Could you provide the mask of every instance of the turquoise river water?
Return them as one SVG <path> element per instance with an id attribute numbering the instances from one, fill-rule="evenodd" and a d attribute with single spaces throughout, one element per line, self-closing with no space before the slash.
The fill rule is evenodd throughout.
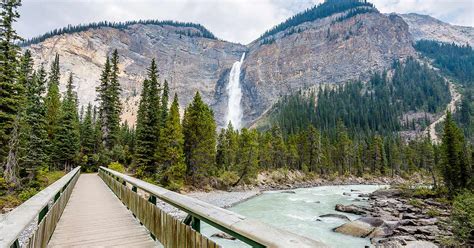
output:
<path id="1" fill-rule="evenodd" d="M 367 239 L 353 237 L 333 232 L 332 229 L 346 222 L 335 218 L 319 218 L 320 215 L 332 213 L 341 213 L 334 210 L 336 204 L 357 204 L 362 205 L 367 204 L 367 201 L 355 201 L 356 198 L 361 198 L 356 195 L 363 193 L 368 193 L 387 186 L 367 185 L 346 185 L 342 186 L 322 186 L 318 187 L 297 189 L 293 190 L 296 194 L 284 193 L 277 191 L 266 192 L 261 195 L 239 204 L 229 209 L 230 210 L 253 219 L 259 220 L 266 223 L 322 242 L 332 247 L 339 247 L 343 248 L 354 247 L 363 247 L 371 242 Z M 217 238 L 211 238 L 224 247 L 250 247 L 239 241 L 234 241 Z M 220 231 L 204 223 L 203 222 L 201 230 L 208 237 Z M 352 220 L 360 216 L 349 214 L 344 214 Z M 350 193 L 350 196 L 343 195 L 344 192 Z M 351 190 L 358 190 L 352 193 Z"/>

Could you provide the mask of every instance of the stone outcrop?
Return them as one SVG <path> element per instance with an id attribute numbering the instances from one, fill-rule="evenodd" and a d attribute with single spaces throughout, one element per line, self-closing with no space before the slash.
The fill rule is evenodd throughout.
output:
<path id="1" fill-rule="evenodd" d="M 450 43 L 454 42 L 460 45 L 470 44 L 470 46 L 474 46 L 474 28 L 472 27 L 453 25 L 446 23 L 427 15 L 423 15 L 412 13 L 408 14 L 402 14 L 400 15 L 407 24 L 408 24 L 410 33 L 415 40 L 427 39 L 428 40 L 435 40 Z"/>

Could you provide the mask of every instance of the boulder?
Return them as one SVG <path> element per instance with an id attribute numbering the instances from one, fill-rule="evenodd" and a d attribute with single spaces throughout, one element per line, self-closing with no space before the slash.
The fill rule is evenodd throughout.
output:
<path id="1" fill-rule="evenodd" d="M 350 221 L 350 220 L 347 216 L 340 214 L 326 214 L 318 216 L 321 218 L 336 218 L 341 219 L 346 221 Z"/>
<path id="2" fill-rule="evenodd" d="M 343 195 L 347 196 L 351 196 L 351 194 L 346 192 L 343 192 Z"/>
<path id="3" fill-rule="evenodd" d="M 234 240 L 236 240 L 236 238 L 228 234 L 221 232 L 213 234 L 212 233 L 211 237 L 215 237 L 223 239 Z"/>
<path id="4" fill-rule="evenodd" d="M 334 231 L 340 233 L 357 237 L 367 237 L 374 229 L 374 227 L 368 223 L 359 220 L 355 220 L 344 224 L 334 229 Z"/>
<path id="5" fill-rule="evenodd" d="M 348 205 L 336 204 L 335 209 L 337 211 L 343 212 L 350 213 L 358 215 L 366 214 L 367 212 L 364 210 L 359 206 L 353 205 Z"/>
<path id="6" fill-rule="evenodd" d="M 290 190 L 284 190 L 282 191 L 279 192 L 281 193 L 296 194 L 296 192 L 291 190 Z"/>
<path id="7" fill-rule="evenodd" d="M 370 194 L 370 197 L 375 199 L 376 198 L 393 198 L 397 197 L 401 195 L 401 191 L 398 189 L 394 189 L 390 188 L 392 189 L 380 189 L 375 191 Z"/>

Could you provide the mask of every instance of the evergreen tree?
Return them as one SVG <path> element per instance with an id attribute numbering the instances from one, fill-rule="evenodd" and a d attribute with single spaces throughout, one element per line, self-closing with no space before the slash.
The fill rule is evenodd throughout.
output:
<path id="1" fill-rule="evenodd" d="M 11 179 L 15 179 L 13 168 L 9 165 L 5 164 L 9 151 L 15 148 L 11 146 L 17 141 L 12 140 L 12 131 L 19 129 L 14 125 L 18 125 L 18 113 L 21 108 L 21 101 L 24 90 L 22 86 L 17 80 L 18 66 L 17 56 L 19 49 L 15 43 L 21 39 L 13 28 L 13 24 L 19 16 L 17 9 L 21 4 L 19 0 L 9 0 L 0 2 L 1 29 L 0 30 L 0 115 L 0 163 L 4 170 L 8 170 L 5 174 L 7 181 Z M 9 177 L 8 173 L 13 177 L 7 178 Z"/>
<path id="2" fill-rule="evenodd" d="M 61 107 L 61 115 L 59 121 L 59 127 L 55 136 L 54 144 L 55 148 L 55 153 L 58 157 L 54 158 L 60 169 L 72 169 L 77 163 L 77 156 L 79 155 L 80 145 L 80 135 L 78 115 L 77 104 L 77 96 L 73 89 L 73 77 L 71 72 L 67 83 L 65 95 Z"/>
<path id="3" fill-rule="evenodd" d="M 50 144 L 54 143 L 56 133 L 59 128 L 59 120 L 61 113 L 61 102 L 59 88 L 60 71 L 59 64 L 59 56 L 57 53 L 53 62 L 49 73 L 48 84 L 48 88 L 45 100 L 46 114 L 46 128 Z M 55 153 L 54 146 L 50 146 L 49 155 L 53 163 L 58 159 L 60 155 Z"/>
<path id="4" fill-rule="evenodd" d="M 459 190 L 466 187 L 468 185 L 469 175 L 468 176 L 469 168 L 469 160 L 467 156 L 468 152 L 464 143 L 464 136 L 453 120 L 450 112 L 448 111 L 446 116 L 442 141 L 442 145 L 441 172 L 442 172 L 445 184 L 451 194 L 451 196 Z"/>
<path id="5" fill-rule="evenodd" d="M 118 65 L 119 61 L 119 56 L 117 50 L 114 50 L 111 58 L 107 57 L 101 76 L 99 85 L 96 90 L 98 94 L 99 110 L 99 116 L 101 125 L 103 145 L 109 151 L 113 149 L 115 145 L 118 145 L 119 134 L 120 130 L 120 116 L 122 108 L 120 98 L 121 89 L 118 79 L 119 69 Z"/>
<path id="6" fill-rule="evenodd" d="M 286 163 L 286 147 L 283 138 L 281 130 L 278 126 L 273 126 L 271 130 L 270 129 L 271 137 L 271 166 L 274 168 L 280 168 L 285 167 Z"/>
<path id="7" fill-rule="evenodd" d="M 240 135 L 238 148 L 236 153 L 237 155 L 236 171 L 239 176 L 239 178 L 234 185 L 234 186 L 238 184 L 243 180 L 249 182 L 251 182 L 256 179 L 257 175 L 258 165 L 258 135 L 256 130 L 250 130 L 243 128 Z"/>
<path id="8" fill-rule="evenodd" d="M 160 127 L 160 102 L 159 87 L 156 63 L 153 58 L 150 68 L 148 70 L 148 77 L 144 81 L 137 115 L 136 142 L 135 162 L 138 169 L 137 174 L 142 177 L 154 175 L 156 172 L 156 167 L 155 152 L 157 151 L 159 142 L 158 143 Z"/>
<path id="9" fill-rule="evenodd" d="M 80 128 L 81 151 L 83 166 L 85 171 L 91 171 L 93 166 L 94 161 L 93 159 L 95 144 L 94 130 L 93 113 L 92 106 L 89 102 L 86 111 L 82 119 Z"/>
<path id="10" fill-rule="evenodd" d="M 34 176 L 34 175 L 38 169 L 47 167 L 49 164 L 49 158 L 48 154 L 49 148 L 49 142 L 46 127 L 47 123 L 46 118 L 46 108 L 43 96 L 45 92 L 47 82 L 46 73 L 43 67 L 40 67 L 37 73 L 34 74 L 26 86 L 27 101 L 25 111 L 25 144 L 23 147 L 24 150 L 22 160 L 22 166 Z"/>
<path id="11" fill-rule="evenodd" d="M 119 69 L 118 65 L 119 61 L 119 56 L 117 50 L 115 49 L 112 55 L 111 60 L 111 67 L 109 87 L 107 91 L 108 97 L 110 100 L 109 106 L 107 108 L 109 113 L 107 115 L 109 120 L 107 122 L 109 125 L 109 136 L 106 143 L 109 149 L 114 146 L 118 144 L 119 133 L 120 127 L 120 118 L 122 107 L 120 99 L 121 89 L 120 84 L 118 80 Z"/>
<path id="12" fill-rule="evenodd" d="M 203 102 L 198 91 L 189 107 L 186 109 L 183 121 L 184 145 L 184 149 L 188 173 L 191 177 L 192 183 L 196 183 L 196 179 L 201 179 L 214 174 L 216 170 L 215 162 L 216 148 L 216 122 L 215 124 L 213 113 L 209 106 Z"/>
<path id="13" fill-rule="evenodd" d="M 167 119 L 168 111 L 169 92 L 169 88 L 167 80 L 164 81 L 163 90 L 161 96 L 161 115 L 160 119 L 162 123 L 161 122 L 161 127 L 164 127 Z"/>
<path id="14" fill-rule="evenodd" d="M 159 149 L 157 153 L 158 163 L 160 166 L 160 173 L 159 175 L 161 184 L 171 189 L 180 189 L 184 184 L 184 180 L 186 173 L 186 167 L 183 150 L 184 138 L 180 121 L 178 98 L 176 93 L 164 126 L 161 130 Z"/>

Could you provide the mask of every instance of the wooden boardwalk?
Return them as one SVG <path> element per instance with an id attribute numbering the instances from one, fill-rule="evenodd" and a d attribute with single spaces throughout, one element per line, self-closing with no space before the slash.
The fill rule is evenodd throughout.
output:
<path id="1" fill-rule="evenodd" d="M 74 188 L 71 196 L 47 247 L 157 247 L 157 245 L 150 236 L 147 230 L 135 219 L 131 213 L 112 192 L 97 174 L 81 174 Z"/>

